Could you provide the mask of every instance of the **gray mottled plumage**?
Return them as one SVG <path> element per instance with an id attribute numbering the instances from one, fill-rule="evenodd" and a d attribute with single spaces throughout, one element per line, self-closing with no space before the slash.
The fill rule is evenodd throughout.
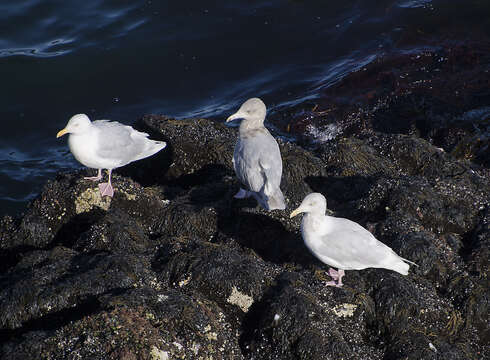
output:
<path id="1" fill-rule="evenodd" d="M 257 199 L 260 205 L 267 210 L 280 209 L 286 209 L 286 204 L 280 187 L 282 172 L 282 160 L 278 144 L 274 138 L 267 129 L 263 125 L 266 113 L 266 108 L 264 103 L 258 98 L 253 98 L 246 101 L 235 114 L 231 115 L 226 122 L 236 119 L 242 119 L 239 129 L 239 134 L 234 152 L 233 161 L 235 172 L 237 177 L 246 189 L 241 189 L 236 197 L 243 197 L 252 196 Z"/>

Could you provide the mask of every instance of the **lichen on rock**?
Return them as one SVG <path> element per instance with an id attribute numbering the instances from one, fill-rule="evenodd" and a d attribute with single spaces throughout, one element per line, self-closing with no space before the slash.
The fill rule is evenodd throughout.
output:
<path id="1" fill-rule="evenodd" d="M 238 306 L 244 313 L 248 312 L 248 311 L 250 307 L 253 303 L 253 298 L 247 295 L 242 293 L 235 287 L 232 287 L 232 292 L 228 298 L 227 297 L 227 302 L 234 305 Z"/>
<path id="2" fill-rule="evenodd" d="M 82 213 L 91 211 L 95 207 L 97 207 L 107 211 L 109 209 L 111 202 L 111 198 L 107 196 L 106 197 L 102 197 L 98 188 L 88 188 L 82 193 L 76 197 L 75 202 L 75 211 L 77 215 Z"/>

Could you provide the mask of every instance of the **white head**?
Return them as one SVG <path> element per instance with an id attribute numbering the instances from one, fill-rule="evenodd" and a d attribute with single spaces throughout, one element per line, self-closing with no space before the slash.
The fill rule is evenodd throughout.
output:
<path id="1" fill-rule="evenodd" d="M 325 215 L 327 208 L 327 202 L 325 198 L 322 194 L 318 193 L 311 193 L 305 197 L 300 206 L 296 209 L 290 214 L 290 218 L 291 218 L 301 213 L 310 213 L 314 214 Z"/>
<path id="2" fill-rule="evenodd" d="M 66 126 L 66 127 L 57 133 L 57 138 L 67 133 L 74 134 L 81 134 L 85 132 L 90 128 L 91 122 L 87 115 L 83 114 L 78 114 L 71 117 Z"/>
<path id="3" fill-rule="evenodd" d="M 229 117 L 225 122 L 229 122 L 236 119 L 242 119 L 251 125 L 262 126 L 264 122 L 266 114 L 266 107 L 262 100 L 258 98 L 251 98 L 242 104 L 239 110 L 234 114 Z"/>

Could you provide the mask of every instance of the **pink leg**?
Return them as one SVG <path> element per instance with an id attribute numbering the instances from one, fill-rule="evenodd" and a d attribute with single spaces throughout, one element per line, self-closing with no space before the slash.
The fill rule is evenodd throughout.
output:
<path id="1" fill-rule="evenodd" d="M 113 197 L 114 192 L 113 188 L 111 184 L 111 175 L 112 169 L 108 169 L 108 171 L 109 179 L 107 183 L 103 183 L 99 184 L 99 190 L 101 194 L 102 198 L 104 196 L 108 196 Z"/>
<path id="2" fill-rule="evenodd" d="M 343 287 L 342 278 L 345 274 L 345 271 L 341 269 L 340 269 L 337 271 L 331 268 L 330 268 L 328 272 L 329 276 L 331 276 L 333 280 L 326 283 L 327 286 Z"/>
<path id="3" fill-rule="evenodd" d="M 101 170 L 103 169 L 98 169 L 98 173 L 97 176 L 91 177 L 84 177 L 84 179 L 92 181 L 98 181 L 102 179 L 102 177 Z"/>
<path id="4" fill-rule="evenodd" d="M 342 277 L 345 275 L 345 271 L 341 269 L 339 269 L 338 272 L 339 276 L 338 280 L 337 287 L 342 287 L 343 285 L 342 281 Z"/>
<path id="5" fill-rule="evenodd" d="M 338 280 L 339 276 L 339 272 L 333 269 L 334 268 L 329 268 L 328 272 L 329 276 L 333 278 L 334 280 Z"/>

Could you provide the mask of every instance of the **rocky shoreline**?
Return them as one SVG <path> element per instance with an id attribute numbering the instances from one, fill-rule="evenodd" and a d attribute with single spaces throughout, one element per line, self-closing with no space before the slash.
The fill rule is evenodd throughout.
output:
<path id="1" fill-rule="evenodd" d="M 482 359 L 490 356 L 488 264 L 490 252 L 489 211 L 490 177 L 484 145 L 463 147 L 475 133 L 452 131 L 446 143 L 433 142 L 435 134 L 450 128 L 450 121 L 434 123 L 437 131 L 417 131 L 420 121 L 408 122 L 405 127 L 383 128 L 413 93 L 392 94 L 392 101 L 379 108 L 379 102 L 370 102 L 368 116 L 348 116 L 344 107 L 339 118 L 349 129 L 327 141 L 302 140 L 297 144 L 279 140 L 284 166 L 282 187 L 288 202 L 288 210 L 267 212 L 257 207 L 255 200 L 236 200 L 232 198 L 239 186 L 230 164 L 237 130 L 206 119 L 177 120 L 152 114 L 139 120 L 136 127 L 169 146 L 158 155 L 116 170 L 113 181 L 116 191 L 114 198 L 101 199 L 95 185 L 82 179 L 86 171 L 62 174 L 51 180 L 21 218 L 4 217 L 0 223 L 0 358 L 9 359 Z M 380 268 L 347 272 L 344 288 L 325 287 L 327 267 L 312 256 L 304 246 L 299 233 L 299 219 L 289 219 L 289 213 L 310 191 L 322 192 L 335 214 L 361 223 L 401 256 L 417 263 L 406 277 Z M 311 113 L 293 127 L 328 124 L 330 116 L 324 103 L 312 117 Z"/>

